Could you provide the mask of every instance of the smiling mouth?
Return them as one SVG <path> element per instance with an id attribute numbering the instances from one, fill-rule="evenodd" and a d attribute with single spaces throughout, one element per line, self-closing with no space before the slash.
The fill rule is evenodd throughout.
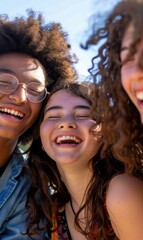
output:
<path id="1" fill-rule="evenodd" d="M 138 91 L 140 92 L 136 92 L 135 94 L 138 101 L 143 102 L 143 91 Z"/>
<path id="2" fill-rule="evenodd" d="M 22 119 L 24 118 L 24 113 L 18 111 L 13 109 L 7 108 L 0 108 L 0 113 L 3 114 L 11 116 L 21 120 Z"/>
<path id="3" fill-rule="evenodd" d="M 69 144 L 73 145 L 77 145 L 81 143 L 82 141 L 79 137 L 75 136 L 60 136 L 55 139 L 56 144 L 60 145 L 64 145 L 68 144 L 69 146 Z"/>

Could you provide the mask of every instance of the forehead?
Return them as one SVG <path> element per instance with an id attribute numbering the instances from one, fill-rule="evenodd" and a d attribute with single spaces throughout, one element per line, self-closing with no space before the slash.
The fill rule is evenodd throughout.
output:
<path id="1" fill-rule="evenodd" d="M 30 70 L 35 69 L 41 64 L 37 60 L 25 54 L 17 53 L 8 53 L 6 54 L 0 55 L 0 67 L 6 66 L 6 67 L 10 69 L 15 69 L 20 70 L 22 69 L 26 71 L 26 70 Z"/>
<path id="2" fill-rule="evenodd" d="M 53 105 L 60 106 L 64 106 L 62 107 L 70 106 L 83 105 L 90 106 L 89 102 L 85 99 L 81 97 L 75 95 L 71 92 L 68 91 L 64 89 L 63 90 L 59 90 L 52 95 L 48 101 L 46 107 L 55 106 Z"/>
<path id="3" fill-rule="evenodd" d="M 23 76 L 30 77 L 38 79 L 42 81 L 43 84 L 45 81 L 45 75 L 43 66 L 40 63 L 37 59 L 35 59 L 28 55 L 20 53 L 8 53 L 6 54 L 0 55 L 0 69 L 10 70 L 10 71 L 15 73 L 16 74 L 22 74 Z"/>

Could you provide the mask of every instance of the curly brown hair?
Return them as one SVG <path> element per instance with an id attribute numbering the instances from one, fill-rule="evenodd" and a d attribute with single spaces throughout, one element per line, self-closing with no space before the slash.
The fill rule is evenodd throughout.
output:
<path id="1" fill-rule="evenodd" d="M 58 23 L 52 22 L 46 24 L 44 19 L 41 13 L 37 13 L 30 9 L 27 12 L 28 17 L 16 17 L 12 20 L 9 19 L 7 15 L 0 15 L 0 54 L 10 53 L 11 52 L 15 52 L 24 53 L 31 56 L 39 61 L 43 66 L 47 75 L 48 84 L 50 83 L 50 79 L 56 83 L 57 81 L 65 78 L 70 80 L 74 77 L 75 73 L 74 69 L 72 67 L 73 60 L 70 54 L 69 49 L 69 45 L 67 41 L 67 34 L 62 30 L 62 26 Z"/>
<path id="2" fill-rule="evenodd" d="M 76 75 L 73 64 L 76 62 L 76 58 L 70 54 L 70 46 L 67 39 L 68 35 L 63 31 L 62 26 L 58 23 L 52 22 L 46 23 L 41 13 L 36 12 L 28 8 L 27 13 L 27 17 L 16 17 L 12 20 L 6 15 L 0 15 L 0 55 L 13 52 L 26 54 L 38 60 L 42 64 L 44 72 L 46 76 L 46 83 L 48 91 L 58 82 L 66 80 L 67 81 L 73 81 Z M 21 136 L 20 141 L 26 141 L 27 136 L 31 131 L 31 127 L 28 131 Z"/>
<path id="3" fill-rule="evenodd" d="M 39 222 L 46 217 L 47 221 L 46 227 L 48 231 L 52 226 L 52 213 L 57 211 L 60 207 L 65 205 L 70 199 L 70 194 L 67 189 L 61 178 L 57 167 L 55 161 L 52 160 L 42 148 L 42 144 L 39 135 L 39 130 L 40 124 L 43 118 L 44 108 L 39 123 L 36 127 L 35 136 L 31 149 L 28 161 L 29 169 L 33 181 L 33 185 L 31 189 L 30 196 L 30 200 L 28 205 L 30 212 L 30 220 L 28 228 L 28 233 L 31 238 L 34 239 L 33 234 L 39 230 L 40 232 Z M 114 175 L 124 172 L 124 165 L 120 162 L 109 155 L 106 159 L 100 159 L 100 148 L 99 146 L 99 151 L 96 155 L 92 160 L 92 164 L 93 174 L 92 178 L 88 185 L 86 190 L 87 198 L 84 205 L 80 208 L 75 217 L 75 225 L 80 232 L 86 236 L 89 240 L 95 239 L 99 240 L 103 239 L 106 240 L 110 240 L 117 239 L 111 225 L 105 204 L 106 200 L 106 193 L 108 186 L 109 182 Z M 53 88 L 49 97 L 55 92 L 61 89 L 65 89 L 74 95 L 79 96 L 87 100 L 92 105 L 90 91 L 94 85 L 90 83 L 86 82 L 81 84 L 75 83 L 65 83 L 59 84 Z M 86 222 L 86 229 L 83 231 L 80 226 L 80 221 L 78 217 L 80 213 L 85 207 L 87 215 Z M 34 198 L 35 192 L 38 190 L 40 193 L 40 203 L 37 203 Z M 32 228 L 35 224 L 36 228 Z M 92 135 L 92 128 L 91 133 Z M 102 139 L 101 144 L 102 146 Z"/>
<path id="4" fill-rule="evenodd" d="M 98 27 L 93 24 L 92 31 L 84 47 L 87 48 L 93 45 L 100 44 L 98 55 L 92 59 L 92 66 L 89 70 L 94 80 L 95 85 L 92 94 L 93 99 L 92 116 L 96 118 L 97 122 L 102 122 L 102 133 L 104 137 L 104 144 L 101 155 L 104 159 L 109 154 L 113 154 L 113 156 L 126 164 L 125 165 L 127 173 L 134 173 L 137 169 L 141 172 L 141 164 L 143 157 L 143 127 L 141 123 L 139 113 L 124 90 L 121 83 L 121 68 L 122 66 L 120 58 L 121 45 L 124 34 L 130 23 L 132 23 L 135 27 L 133 41 L 129 47 L 129 53 L 126 60 L 127 61 L 135 54 L 137 45 L 143 37 L 142 23 L 143 21 L 143 2 L 134 0 L 127 0 L 118 2 L 112 11 L 107 17 L 103 27 Z M 99 59 L 97 66 L 95 64 L 95 59 Z M 93 16 L 93 21 L 96 16 Z"/>

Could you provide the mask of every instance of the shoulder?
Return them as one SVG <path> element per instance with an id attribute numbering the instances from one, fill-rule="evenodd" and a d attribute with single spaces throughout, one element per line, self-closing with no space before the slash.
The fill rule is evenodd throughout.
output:
<path id="1" fill-rule="evenodd" d="M 127 239 L 143 239 L 143 230 L 142 232 L 143 226 L 143 181 L 136 177 L 129 175 L 125 174 L 121 174 L 116 176 L 110 181 L 106 196 L 106 206 L 108 214 L 112 224 L 112 226 L 115 232 L 120 239 L 124 238 Z M 138 238 L 135 238 L 135 236 L 138 236 Z"/>
<path id="2" fill-rule="evenodd" d="M 106 198 L 106 202 L 108 206 L 109 204 L 109 202 L 112 203 L 119 201 L 124 201 L 126 200 L 128 202 L 133 199 L 142 197 L 142 202 L 143 200 L 143 181 L 140 179 L 132 175 L 122 174 L 116 175 L 118 176 L 113 177 L 109 184 L 107 191 Z M 132 196 L 132 199 L 128 198 Z"/>

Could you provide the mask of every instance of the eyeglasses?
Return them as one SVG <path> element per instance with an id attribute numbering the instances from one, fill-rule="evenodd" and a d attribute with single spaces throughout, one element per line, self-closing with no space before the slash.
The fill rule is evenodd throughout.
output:
<path id="1" fill-rule="evenodd" d="M 25 89 L 26 93 L 26 96 L 28 100 L 34 103 L 38 103 L 43 101 L 47 95 L 48 93 L 46 88 L 39 82 L 30 82 L 27 84 L 23 83 L 19 83 L 18 79 L 13 75 L 11 74 L 4 73 L 0 73 L 0 92 L 6 94 L 10 94 L 16 91 L 18 87 L 21 84 L 25 86 L 21 86 Z"/>

